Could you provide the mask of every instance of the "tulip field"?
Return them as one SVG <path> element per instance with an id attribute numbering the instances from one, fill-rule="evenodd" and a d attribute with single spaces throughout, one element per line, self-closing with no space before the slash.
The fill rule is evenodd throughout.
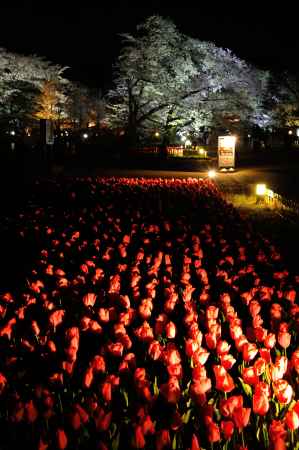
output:
<path id="1" fill-rule="evenodd" d="M 251 225 L 231 204 L 227 203 L 213 181 L 200 179 L 124 178 L 108 177 L 40 180 L 34 187 L 30 201 L 15 216 L 16 238 L 30 245 L 26 275 L 7 290 L 0 287 L 0 450 L 27 448 L 31 450 L 181 449 L 185 450 L 212 449 L 274 449 L 299 449 L 299 344 L 297 336 L 299 325 L 299 274 L 287 267 L 278 249 L 269 238 L 256 233 Z"/>

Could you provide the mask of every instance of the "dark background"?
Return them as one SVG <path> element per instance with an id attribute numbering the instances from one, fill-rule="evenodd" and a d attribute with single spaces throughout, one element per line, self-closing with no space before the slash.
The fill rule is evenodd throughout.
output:
<path id="1" fill-rule="evenodd" d="M 215 3 L 213 14 L 204 12 L 202 7 L 159 7 L 150 6 L 143 8 L 126 6 L 126 1 L 113 8 L 99 7 L 77 7 L 74 2 L 67 5 L 61 0 L 62 5 L 44 2 L 45 7 L 34 6 L 30 2 L 16 8 L 0 7 L 0 46 L 19 53 L 43 55 L 53 61 L 71 67 L 65 75 L 73 80 L 78 80 L 91 86 L 109 87 L 112 73 L 112 65 L 120 49 L 120 32 L 134 32 L 136 25 L 152 14 L 157 13 L 165 17 L 170 17 L 181 31 L 199 39 L 212 41 L 219 46 L 232 49 L 236 54 L 261 68 L 277 71 L 288 70 L 299 75 L 299 17 L 293 7 L 286 2 L 276 9 L 269 4 L 268 10 L 260 11 L 259 7 L 249 9 L 250 2 L 242 2 L 242 10 L 219 10 Z"/>

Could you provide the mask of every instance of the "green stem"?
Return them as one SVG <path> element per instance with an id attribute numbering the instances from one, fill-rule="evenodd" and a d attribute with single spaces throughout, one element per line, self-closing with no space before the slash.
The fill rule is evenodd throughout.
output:
<path id="1" fill-rule="evenodd" d="M 245 447 L 244 433 L 242 430 L 241 434 L 242 442 L 242 446 Z"/>
<path id="2" fill-rule="evenodd" d="M 291 448 L 294 448 L 294 431 L 292 430 L 290 430 L 291 442 Z"/>

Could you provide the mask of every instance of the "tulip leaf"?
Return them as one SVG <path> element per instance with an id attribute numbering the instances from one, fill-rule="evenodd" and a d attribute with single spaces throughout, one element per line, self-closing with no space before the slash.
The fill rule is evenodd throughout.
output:
<path id="1" fill-rule="evenodd" d="M 269 448 L 269 439 L 267 425 L 266 423 L 263 423 L 263 428 L 262 426 L 263 432 L 263 437 L 265 445 L 265 448 Z"/>
<path id="2" fill-rule="evenodd" d="M 260 437 L 261 427 L 258 427 L 257 430 L 256 434 L 257 438 L 257 439 L 260 443 Z"/>
<path id="3" fill-rule="evenodd" d="M 187 396 L 189 399 L 189 392 L 191 381 L 192 380 L 190 380 L 187 385 L 185 390 L 183 392 L 183 396 Z"/>
<path id="4" fill-rule="evenodd" d="M 187 424 L 188 423 L 190 419 L 191 409 L 188 409 L 182 416 L 182 420 L 184 424 Z"/>
<path id="5" fill-rule="evenodd" d="M 176 435 L 175 433 L 172 443 L 172 450 L 176 450 L 177 448 Z"/>
<path id="6" fill-rule="evenodd" d="M 153 388 L 154 388 L 154 393 L 155 397 L 157 395 L 158 397 L 159 393 L 159 390 L 157 382 L 157 376 L 155 376 Z"/>
<path id="7" fill-rule="evenodd" d="M 221 419 L 221 414 L 219 410 L 220 409 L 215 408 L 214 410 L 217 422 L 218 421 L 222 420 Z"/>
<path id="8" fill-rule="evenodd" d="M 241 377 L 238 377 L 239 380 L 242 386 L 244 392 L 248 397 L 252 398 L 252 389 L 250 385 L 245 383 Z"/>
<path id="9" fill-rule="evenodd" d="M 124 398 L 126 407 L 127 409 L 129 404 L 128 396 L 127 392 L 124 390 L 122 390 L 122 394 Z"/>
<path id="10" fill-rule="evenodd" d="M 292 403 L 291 401 L 288 407 L 288 410 L 290 410 L 295 406 L 296 402 L 295 400 L 292 400 Z"/>
<path id="11" fill-rule="evenodd" d="M 112 450 L 117 450 L 119 449 L 120 433 L 117 433 L 116 437 L 113 439 L 112 444 Z"/>

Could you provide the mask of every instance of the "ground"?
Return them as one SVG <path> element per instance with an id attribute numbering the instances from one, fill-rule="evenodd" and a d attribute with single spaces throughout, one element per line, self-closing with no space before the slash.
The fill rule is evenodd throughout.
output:
<path id="1" fill-rule="evenodd" d="M 113 448 L 157 448 L 198 449 L 197 439 L 201 440 L 203 449 L 215 448 L 237 448 L 244 439 L 249 448 L 269 449 L 270 424 L 274 418 L 285 420 L 287 408 L 299 410 L 297 376 L 298 368 L 297 344 L 299 278 L 297 269 L 298 225 L 296 204 L 285 200 L 296 196 L 291 189 L 297 182 L 297 165 L 288 166 L 238 167 L 234 173 L 219 173 L 213 181 L 207 179 L 207 169 L 216 163 L 164 161 L 156 171 L 136 162 L 131 166 L 83 168 L 52 165 L 36 180 L 33 170 L 2 174 L 2 196 L 6 196 L 1 223 L 0 343 L 2 357 L 0 367 L 1 425 L 0 446 L 6 450 L 26 439 L 34 449 L 55 448 L 106 449 L 113 441 Z M 262 181 L 279 194 L 275 203 L 257 202 L 254 187 Z M 267 382 L 271 390 L 271 404 L 262 405 L 252 395 L 256 382 L 263 390 Z M 223 403 L 233 395 L 239 395 L 238 408 L 228 416 Z M 248 424 L 249 408 L 264 409 L 269 410 L 264 427 L 253 412 Z M 264 350 L 266 333 L 274 332 L 278 342 L 272 352 Z M 288 381 L 274 379 L 284 360 L 282 351 L 289 359 L 289 372 L 281 374 Z M 222 446 L 224 427 L 237 427 L 228 446 Z M 285 382 L 289 393 L 286 401 L 278 391 L 281 381 Z M 257 367 L 259 381 L 253 381 L 250 373 L 255 356 Z M 288 442 L 292 445 L 296 436 L 286 430 Z M 277 322 L 277 307 L 283 315 Z M 102 175 L 127 177 L 108 179 Z M 240 343 L 245 335 L 249 342 Z"/>

